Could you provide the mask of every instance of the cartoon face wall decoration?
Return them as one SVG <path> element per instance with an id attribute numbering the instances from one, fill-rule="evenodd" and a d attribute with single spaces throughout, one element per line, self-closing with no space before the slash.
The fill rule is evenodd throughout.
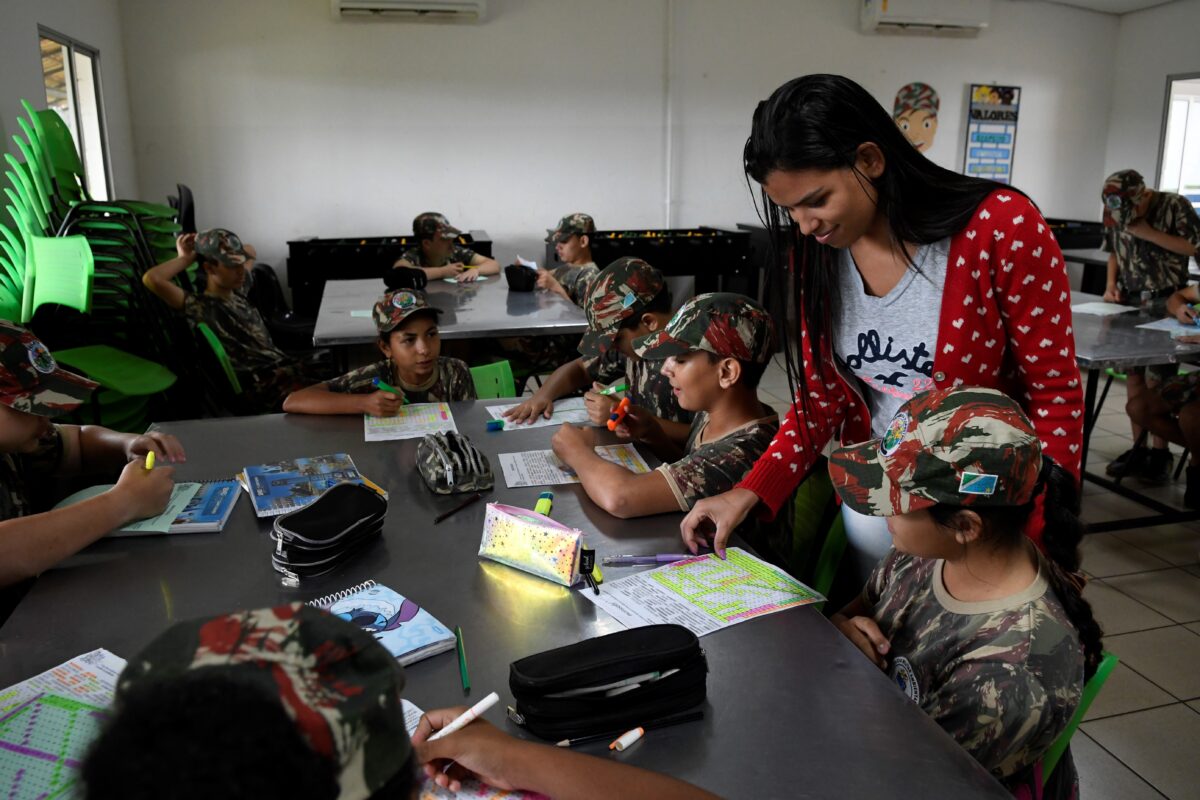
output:
<path id="1" fill-rule="evenodd" d="M 937 92 L 929 84 L 914 82 L 901 87 L 895 98 L 893 110 L 893 119 L 909 141 L 921 152 L 926 152 L 932 145 L 937 131 L 940 100 Z"/>

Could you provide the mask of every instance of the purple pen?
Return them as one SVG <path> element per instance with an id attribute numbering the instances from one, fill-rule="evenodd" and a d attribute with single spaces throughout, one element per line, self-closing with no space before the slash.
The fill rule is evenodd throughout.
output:
<path id="1" fill-rule="evenodd" d="M 652 565 L 670 563 L 696 557 L 690 554 L 682 554 L 675 553 L 671 554 L 643 555 L 627 555 L 605 556 L 602 561 L 603 566 L 619 566 Z"/>

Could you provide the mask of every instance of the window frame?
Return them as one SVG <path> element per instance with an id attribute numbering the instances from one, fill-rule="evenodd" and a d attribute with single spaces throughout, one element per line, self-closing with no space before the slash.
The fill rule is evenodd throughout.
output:
<path id="1" fill-rule="evenodd" d="M 1168 127 L 1173 85 L 1179 81 L 1193 81 L 1200 80 L 1200 72 L 1191 72 L 1187 73 L 1170 74 L 1166 76 L 1166 82 L 1160 127 L 1160 133 L 1157 151 L 1155 177 L 1154 185 L 1156 189 L 1162 183 L 1162 173 L 1165 165 L 1164 160 L 1166 139 L 1168 134 Z"/>
<path id="2" fill-rule="evenodd" d="M 75 56 L 77 52 L 91 59 L 95 91 L 102 163 L 105 183 L 109 201 L 117 196 L 114 183 L 107 127 L 107 117 L 104 93 L 100 50 L 95 47 L 54 29 L 38 24 L 39 52 L 43 38 L 57 42 L 68 50 L 63 69 L 67 71 L 65 83 L 71 96 L 75 127 L 79 139 L 83 139 L 82 117 L 78 98 L 75 69 Z M 86 153 L 79 153 L 89 194 L 91 194 Z M 81 141 L 76 141 L 76 148 L 82 148 Z M 44 92 L 44 76 L 43 72 L 43 96 Z"/>

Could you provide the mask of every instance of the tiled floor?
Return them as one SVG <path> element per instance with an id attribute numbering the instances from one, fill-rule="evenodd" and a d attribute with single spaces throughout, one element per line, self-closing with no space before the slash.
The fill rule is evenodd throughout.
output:
<path id="1" fill-rule="evenodd" d="M 1093 578 L 1084 592 L 1105 632 L 1105 647 L 1121 660 L 1072 741 L 1072 750 L 1080 775 L 1082 800 L 1136 800 L 1165 797 L 1180 800 L 1200 799 L 1200 522 L 1087 536 L 1083 545 L 1083 569 Z M 1092 437 L 1088 468 L 1101 474 L 1109 461 L 1132 445 L 1128 422 L 1124 412 L 1124 383 L 1114 382 Z M 1097 521 L 1147 515 L 1147 509 L 1094 485 L 1084 483 L 1084 520 Z M 760 382 L 760 397 L 781 413 L 790 407 L 787 378 L 778 356 Z M 1162 502 L 1182 507 L 1183 479 L 1164 487 L 1136 486 Z"/>

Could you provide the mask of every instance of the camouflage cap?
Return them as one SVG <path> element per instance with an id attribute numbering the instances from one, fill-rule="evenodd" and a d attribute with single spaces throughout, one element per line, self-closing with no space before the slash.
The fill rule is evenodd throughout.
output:
<path id="1" fill-rule="evenodd" d="M 0 321 L 0 403 L 16 410 L 44 417 L 56 417 L 69 412 L 86 402 L 98 384 L 59 367 L 48 349 L 31 331 L 12 323 Z"/>
<path id="2" fill-rule="evenodd" d="M 454 239 L 461 235 L 461 231 L 451 225 L 445 215 L 435 212 L 424 212 L 413 219 L 413 233 L 419 239 L 431 239 L 440 237 L 444 239 Z"/>
<path id="3" fill-rule="evenodd" d="M 1101 195 L 1104 206 L 1104 224 L 1110 227 L 1127 225 L 1133 219 L 1146 187 L 1143 176 L 1135 170 L 1129 169 L 1115 172 L 1106 179 Z"/>
<path id="4" fill-rule="evenodd" d="M 704 350 L 722 358 L 733 358 L 752 363 L 767 363 L 774 351 L 775 326 L 769 314 L 757 303 L 745 296 L 732 293 L 708 293 L 694 297 L 679 308 L 663 330 L 638 339 L 634 344 L 635 351 L 644 359 L 660 360 L 698 350 Z"/>
<path id="5" fill-rule="evenodd" d="M 239 237 L 229 230 L 217 228 L 208 230 L 198 233 L 195 239 L 194 246 L 196 253 L 208 261 L 214 261 L 231 267 L 242 266 L 250 257 Z"/>
<path id="6" fill-rule="evenodd" d="M 441 314 L 442 310 L 430 305 L 424 293 L 412 290 L 402 289 L 385 294 L 376 303 L 371 314 L 379 333 L 387 333 L 393 330 L 411 315 L 419 311 L 423 311 Z"/>
<path id="7" fill-rule="evenodd" d="M 549 231 L 544 241 L 557 243 L 565 241 L 574 235 L 589 235 L 595 233 L 596 227 L 592 217 L 583 213 L 572 213 L 561 218 L 555 229 Z"/>
<path id="8" fill-rule="evenodd" d="M 388 650 L 361 628 L 327 612 L 298 603 L 176 623 L 151 642 L 121 673 L 115 700 L 119 712 L 123 698 L 141 684 L 176 679 L 191 671 L 208 670 L 262 687 L 265 692 L 275 696 L 315 754 L 333 761 L 339 774 L 339 800 L 365 800 L 386 784 L 406 762 L 412 748 L 404 723 L 400 694 L 404 684 L 404 672 Z"/>
<path id="9" fill-rule="evenodd" d="M 598 273 L 589 286 L 587 300 L 584 307 L 589 327 L 580 341 L 579 352 L 586 357 L 602 356 L 612 348 L 621 323 L 626 319 L 640 313 L 664 288 L 665 282 L 661 273 L 642 259 L 624 256 L 610 264 Z"/>
<path id="10" fill-rule="evenodd" d="M 1017 506 L 1032 500 L 1042 465 L 1041 443 L 1028 418 L 1014 400 L 994 389 L 962 386 L 956 389 L 931 391 L 917 395 L 900 407 L 882 438 L 837 449 L 830 456 L 829 469 L 835 487 L 846 504 L 861 514 L 890 517 L 943 503 L 959 506 Z"/>

